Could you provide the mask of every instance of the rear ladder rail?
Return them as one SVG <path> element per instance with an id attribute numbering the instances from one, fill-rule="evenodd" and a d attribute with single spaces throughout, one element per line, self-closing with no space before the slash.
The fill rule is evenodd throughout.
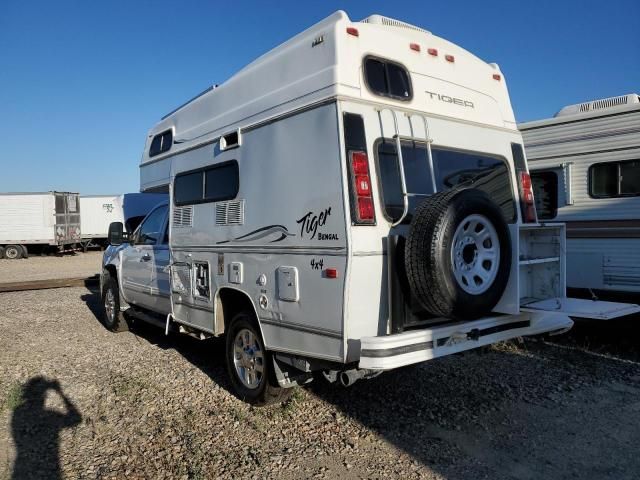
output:
<path id="1" fill-rule="evenodd" d="M 424 194 L 410 193 L 407 190 L 402 151 L 402 140 L 414 142 L 425 142 L 427 146 L 427 159 L 432 183 L 433 193 L 437 192 L 431 146 L 432 140 L 430 136 L 427 118 L 423 115 L 419 114 L 404 112 L 409 124 L 410 134 L 409 136 L 400 135 L 397 116 L 395 110 L 391 108 L 386 107 L 382 108 L 375 108 L 381 118 L 383 110 L 388 110 L 391 112 L 394 126 L 394 133 L 393 138 L 396 144 L 400 175 L 401 190 L 403 205 L 403 212 L 399 219 L 392 223 L 392 227 L 399 225 L 406 218 L 409 208 L 409 202 L 408 198 L 411 196 L 428 196 Z M 423 123 L 425 134 L 424 138 L 415 136 L 413 127 L 412 118 L 415 116 L 421 117 Z"/>

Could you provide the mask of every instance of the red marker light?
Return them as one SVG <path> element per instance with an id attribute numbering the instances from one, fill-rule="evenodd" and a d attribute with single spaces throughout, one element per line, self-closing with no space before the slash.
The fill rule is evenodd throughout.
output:
<path id="1" fill-rule="evenodd" d="M 359 175 L 368 175 L 368 159 L 366 153 L 361 151 L 355 151 L 351 153 L 351 157 L 354 174 Z"/>
<path id="2" fill-rule="evenodd" d="M 501 75 L 499 74 L 493 74 L 493 76 L 492 76 L 494 80 L 500 81 L 501 79 Z"/>
<path id="3" fill-rule="evenodd" d="M 445 59 L 449 62 L 453 63 L 455 60 L 454 56 L 452 55 L 447 54 L 446 56 L 445 54 Z"/>
<path id="4" fill-rule="evenodd" d="M 359 34 L 358 30 L 354 27 L 347 27 L 346 32 L 350 35 L 358 37 L 359 35 Z"/>
<path id="5" fill-rule="evenodd" d="M 324 270 L 325 276 L 327 278 L 333 279 L 338 278 L 338 272 L 336 268 L 328 268 Z"/>
<path id="6" fill-rule="evenodd" d="M 415 43 L 410 43 L 410 49 L 416 51 L 416 52 L 420 52 L 421 48 L 419 44 Z"/>
<path id="7" fill-rule="evenodd" d="M 358 205 L 358 214 L 360 220 L 374 220 L 374 210 L 373 203 L 371 197 L 358 197 L 357 201 Z"/>
<path id="8" fill-rule="evenodd" d="M 427 51 L 429 55 L 436 56 L 438 56 L 438 50 L 434 48 L 429 48 Z"/>

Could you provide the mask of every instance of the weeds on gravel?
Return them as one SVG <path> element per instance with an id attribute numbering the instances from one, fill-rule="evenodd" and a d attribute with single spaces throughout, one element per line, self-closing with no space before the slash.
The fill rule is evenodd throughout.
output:
<path id="1" fill-rule="evenodd" d="M 281 413 L 286 416 L 290 416 L 293 415 L 305 398 L 306 394 L 303 389 L 298 387 L 294 387 L 289 398 L 282 404 L 281 409 Z"/>
<path id="2" fill-rule="evenodd" d="M 132 398 L 138 396 L 139 393 L 149 389 L 152 385 L 147 381 L 142 379 L 120 375 L 114 375 L 110 380 L 112 390 L 116 396 L 123 398 Z"/>
<path id="3" fill-rule="evenodd" d="M 2 410 L 7 409 L 12 412 L 17 408 L 24 402 L 23 393 L 23 387 L 19 382 L 14 382 L 9 388 L 7 395 L 4 402 L 2 406 Z"/>

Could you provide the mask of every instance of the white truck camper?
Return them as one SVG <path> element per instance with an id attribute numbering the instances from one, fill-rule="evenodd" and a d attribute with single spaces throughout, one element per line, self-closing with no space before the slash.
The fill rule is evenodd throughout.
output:
<path id="1" fill-rule="evenodd" d="M 70 245 L 79 243 L 81 239 L 80 206 L 77 193 L 50 191 L 52 192 L 0 193 L 0 258 L 13 259 L 26 258 L 29 253 L 40 252 L 51 247 L 61 250 Z"/>
<path id="2" fill-rule="evenodd" d="M 640 97 L 636 93 L 565 106 L 554 117 L 520 124 L 530 167 L 538 215 L 541 220 L 565 222 L 567 230 L 567 287 L 590 290 L 604 296 L 610 295 L 632 297 L 640 293 L 640 167 Z"/>
<path id="3" fill-rule="evenodd" d="M 619 305 L 585 300 L 573 302 L 565 296 L 565 226 L 538 224 L 521 137 L 516 125 L 503 75 L 496 64 L 488 64 L 463 49 L 416 26 L 376 15 L 354 23 L 341 10 L 254 61 L 220 86 L 207 91 L 163 118 L 149 133 L 140 167 L 141 191 L 169 191 L 169 201 L 153 210 L 134 232 L 126 233 L 121 224 L 111 225 L 101 282 L 106 327 L 115 330 L 125 328 L 128 315 L 202 338 L 225 335 L 227 368 L 237 396 L 258 405 L 284 399 L 290 387 L 311 381 L 314 371 L 345 385 L 380 372 L 525 335 L 564 332 L 574 324 L 565 311 L 580 305 L 606 315 L 619 315 Z"/>

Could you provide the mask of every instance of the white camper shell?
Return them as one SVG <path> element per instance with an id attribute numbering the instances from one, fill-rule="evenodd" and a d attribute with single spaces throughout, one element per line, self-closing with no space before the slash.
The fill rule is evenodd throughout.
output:
<path id="1" fill-rule="evenodd" d="M 77 243 L 81 240 L 80 207 L 77 193 L 51 191 L 51 192 L 0 193 L 0 258 L 15 259 L 26 257 L 30 250 L 52 246 L 62 249 L 66 246 Z"/>
<path id="2" fill-rule="evenodd" d="M 567 283 L 569 287 L 611 293 L 640 294 L 640 253 L 638 249 L 640 238 L 640 98 L 636 93 L 565 106 L 552 118 L 523 123 L 518 126 L 524 138 L 533 184 L 538 214 L 541 220 L 567 223 Z"/>
<path id="3" fill-rule="evenodd" d="M 343 12 L 337 12 L 251 63 L 221 86 L 210 89 L 165 117 L 149 132 L 139 171 L 142 191 L 170 191 L 170 201 L 154 210 L 124 244 L 107 252 L 102 280 L 107 325 L 116 330 L 123 325 L 120 311 L 127 310 L 140 318 L 160 317 L 167 330 L 173 327 L 200 337 L 227 335 L 227 361 L 232 384 L 241 397 L 258 404 L 278 397 L 272 390 L 309 381 L 311 371 L 322 370 L 329 379 L 346 383 L 387 370 L 524 335 L 567 331 L 573 323 L 562 307 L 565 297 L 564 225 L 537 224 L 526 163 L 503 75 L 496 64 L 488 64 L 463 49 L 420 28 L 376 15 L 355 23 Z M 589 307 L 611 315 L 618 314 L 610 303 L 593 301 Z M 119 243 L 116 227 L 112 243 Z"/>

